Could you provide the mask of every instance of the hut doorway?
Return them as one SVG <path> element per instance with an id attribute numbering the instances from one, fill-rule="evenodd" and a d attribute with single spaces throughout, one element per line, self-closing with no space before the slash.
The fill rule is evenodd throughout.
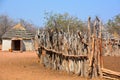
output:
<path id="1" fill-rule="evenodd" d="M 12 40 L 12 50 L 20 51 L 21 49 L 21 40 Z"/>

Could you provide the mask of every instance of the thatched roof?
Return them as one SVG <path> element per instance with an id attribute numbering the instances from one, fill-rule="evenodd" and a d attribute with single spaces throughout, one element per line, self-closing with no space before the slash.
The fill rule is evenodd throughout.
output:
<path id="1" fill-rule="evenodd" d="M 3 39 L 7 39 L 18 38 L 26 39 L 30 39 L 34 38 L 34 35 L 28 31 L 27 31 L 20 23 L 16 25 L 2 36 Z"/>

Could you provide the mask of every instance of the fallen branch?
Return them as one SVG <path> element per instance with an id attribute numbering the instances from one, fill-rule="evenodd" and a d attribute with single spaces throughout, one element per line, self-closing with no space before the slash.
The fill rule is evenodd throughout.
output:
<path id="1" fill-rule="evenodd" d="M 102 72 L 105 73 L 118 76 L 120 77 L 120 72 L 113 71 L 108 69 L 102 68 Z"/>
<path id="2" fill-rule="evenodd" d="M 108 78 L 113 80 L 116 79 L 114 80 L 119 79 L 120 79 L 120 72 L 113 71 L 108 69 L 102 68 L 101 68 L 103 75 L 104 78 Z"/>
<path id="3" fill-rule="evenodd" d="M 118 79 L 106 76 L 103 76 L 103 78 L 111 80 L 120 80 Z"/>

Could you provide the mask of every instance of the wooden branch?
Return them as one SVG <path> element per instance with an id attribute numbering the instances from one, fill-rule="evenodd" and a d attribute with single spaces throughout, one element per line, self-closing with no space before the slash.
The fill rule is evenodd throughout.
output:
<path id="1" fill-rule="evenodd" d="M 71 55 L 63 54 L 62 52 L 58 52 L 56 51 L 51 49 L 47 49 L 47 48 L 42 46 L 41 48 L 47 51 L 50 51 L 54 53 L 54 54 L 61 55 L 65 57 L 74 58 L 79 58 L 77 59 L 81 58 L 85 58 L 88 59 L 88 56 L 84 55 Z M 50 52 L 50 54 L 51 54 L 51 53 Z"/>
<path id="2" fill-rule="evenodd" d="M 89 44 L 84 42 L 82 37 L 79 31 L 78 34 L 80 38 L 81 43 L 82 43 L 88 46 L 88 45 Z"/>
<path id="3" fill-rule="evenodd" d="M 103 76 L 103 78 L 111 80 L 120 80 L 115 78 L 105 76 Z"/>
<path id="4" fill-rule="evenodd" d="M 91 17 L 89 17 L 88 20 L 88 32 L 89 42 L 90 42 L 91 30 L 90 24 L 91 22 Z"/>
<path id="5" fill-rule="evenodd" d="M 120 77 L 120 72 L 113 71 L 108 69 L 102 68 L 102 72 L 105 73 L 116 76 Z"/>
<path id="6" fill-rule="evenodd" d="M 96 20 L 99 22 L 100 22 L 100 18 L 99 20 L 98 16 L 96 16 Z"/>

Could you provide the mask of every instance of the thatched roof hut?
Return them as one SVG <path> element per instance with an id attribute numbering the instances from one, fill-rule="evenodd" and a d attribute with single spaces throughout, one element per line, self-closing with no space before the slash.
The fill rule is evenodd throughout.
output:
<path id="1" fill-rule="evenodd" d="M 21 50 L 19 51 L 33 50 L 33 45 L 34 35 L 28 31 L 27 31 L 20 23 L 16 25 L 2 36 L 2 49 L 3 51 L 12 49 L 13 50 Z"/>

